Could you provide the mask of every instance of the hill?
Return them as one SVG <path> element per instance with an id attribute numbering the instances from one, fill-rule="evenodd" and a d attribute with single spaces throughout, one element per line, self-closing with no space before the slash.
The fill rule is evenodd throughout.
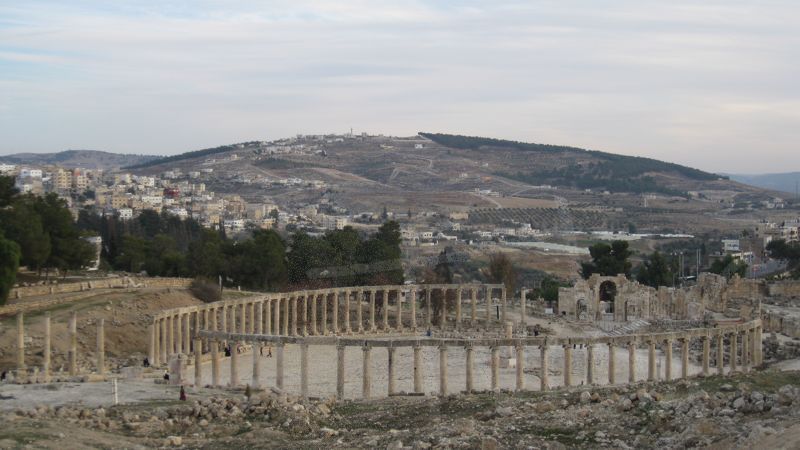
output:
<path id="1" fill-rule="evenodd" d="M 675 178 L 695 182 L 701 182 L 719 180 L 727 177 L 676 164 L 643 157 L 628 156 L 564 146 L 529 143 L 489 138 L 420 132 L 419 135 L 446 147 L 472 150 L 487 154 L 494 151 L 511 150 L 523 152 L 537 163 L 494 171 L 495 175 L 502 176 L 534 185 L 549 185 L 582 189 L 601 189 L 613 192 L 647 193 L 658 193 L 681 196 L 686 195 L 686 190 L 676 185 Z M 671 178 L 673 182 L 667 182 Z"/>
<path id="2" fill-rule="evenodd" d="M 767 189 L 785 192 L 787 193 L 796 194 L 797 186 L 800 181 L 800 172 L 789 172 L 785 173 L 761 174 L 731 174 L 730 178 L 739 182 Z"/>
<path id="3" fill-rule="evenodd" d="M 27 164 L 34 165 L 46 165 L 51 164 L 69 168 L 76 167 L 91 169 L 113 169 L 160 159 L 160 156 L 150 155 L 120 154 L 94 150 L 67 150 L 62 152 L 52 153 L 22 153 L 0 156 L 0 162 L 21 165 Z"/>

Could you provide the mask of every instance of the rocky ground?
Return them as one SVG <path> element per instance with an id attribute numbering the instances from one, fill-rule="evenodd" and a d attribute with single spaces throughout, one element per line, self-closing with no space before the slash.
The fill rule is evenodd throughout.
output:
<path id="1" fill-rule="evenodd" d="M 105 408 L 70 406 L 41 406 L 13 411 L 0 416 L 0 448 L 143 448 L 166 447 L 197 448 L 416 448 L 622 448 L 800 448 L 800 372 L 763 371 L 729 377 L 713 377 L 666 383 L 641 383 L 634 386 L 585 389 L 566 392 L 484 393 L 450 396 L 443 399 L 427 397 L 399 397 L 370 401 L 349 401 L 336 404 L 329 400 L 312 400 L 305 405 L 296 398 L 273 392 L 224 391 L 184 401 L 150 401 Z"/>

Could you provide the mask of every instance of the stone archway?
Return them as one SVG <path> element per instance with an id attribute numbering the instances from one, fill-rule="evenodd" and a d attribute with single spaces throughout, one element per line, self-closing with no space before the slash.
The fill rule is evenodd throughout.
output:
<path id="1" fill-rule="evenodd" d="M 609 280 L 604 282 L 600 284 L 599 289 L 599 298 L 600 302 L 604 302 L 606 306 L 604 313 L 613 314 L 614 312 L 614 307 L 615 299 L 617 295 L 617 287 L 614 282 Z"/>
<path id="2" fill-rule="evenodd" d="M 576 305 L 576 315 L 577 319 L 582 320 L 588 320 L 588 307 L 587 303 L 585 299 L 579 299 Z"/>

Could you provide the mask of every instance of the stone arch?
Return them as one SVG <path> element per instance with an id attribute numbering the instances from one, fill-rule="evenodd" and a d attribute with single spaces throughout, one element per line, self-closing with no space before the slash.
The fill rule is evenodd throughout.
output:
<path id="1" fill-rule="evenodd" d="M 598 290 L 599 294 L 599 300 L 605 304 L 606 308 L 601 312 L 613 314 L 614 312 L 614 308 L 615 300 L 618 294 L 618 290 L 617 286 L 615 282 L 610 280 L 606 280 L 601 283 Z"/>
<path id="2" fill-rule="evenodd" d="M 576 303 L 576 317 L 580 320 L 588 320 L 588 305 L 585 299 L 581 298 Z"/>

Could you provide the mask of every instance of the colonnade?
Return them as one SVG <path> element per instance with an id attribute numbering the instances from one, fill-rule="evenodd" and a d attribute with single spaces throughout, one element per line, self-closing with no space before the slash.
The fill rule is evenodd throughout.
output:
<path id="1" fill-rule="evenodd" d="M 218 347 L 222 342 L 234 342 L 253 345 L 253 359 L 252 386 L 260 388 L 263 384 L 260 373 L 259 348 L 263 345 L 275 346 L 278 353 L 275 370 L 276 387 L 282 390 L 285 371 L 283 355 L 286 345 L 300 346 L 300 373 L 292 375 L 300 379 L 300 395 L 308 398 L 309 376 L 323 376 L 308 372 L 308 346 L 325 345 L 336 349 L 336 396 L 340 399 L 344 397 L 346 347 L 360 347 L 362 351 L 361 366 L 362 398 L 372 398 L 375 394 L 372 389 L 373 348 L 386 348 L 386 395 L 396 395 L 397 349 L 412 348 L 413 386 L 414 392 L 421 394 L 435 390 L 441 395 L 452 393 L 448 380 L 448 359 L 450 352 L 463 350 L 465 354 L 463 367 L 465 383 L 463 391 L 471 392 L 475 391 L 474 351 L 481 346 L 490 351 L 490 390 L 505 388 L 519 391 L 531 389 L 525 383 L 526 349 L 533 347 L 541 356 L 538 371 L 539 384 L 537 389 L 544 391 L 555 387 L 550 380 L 549 360 L 561 353 L 563 366 L 561 386 L 628 383 L 636 383 L 636 349 L 642 347 L 648 348 L 647 369 L 647 380 L 653 381 L 660 377 L 656 373 L 656 350 L 660 347 L 664 356 L 663 379 L 689 378 L 689 352 L 694 339 L 702 342 L 702 376 L 711 375 L 711 345 L 714 340 L 717 348 L 716 369 L 718 374 L 746 371 L 764 361 L 761 347 L 762 327 L 759 319 L 744 324 L 728 325 L 712 329 L 692 329 L 679 332 L 590 338 L 531 337 L 496 339 L 477 338 L 473 339 L 411 338 L 360 338 L 328 336 L 277 336 L 201 331 L 200 337 L 208 340 L 211 346 L 212 370 L 212 386 L 223 386 L 219 374 L 220 359 Z M 420 354 L 423 347 L 438 348 L 439 364 L 438 390 L 424 384 Z M 512 349 L 516 357 L 516 380 L 514 386 L 499 386 L 500 349 Z M 605 345 L 608 350 L 608 369 L 606 382 L 595 377 L 595 349 Z M 615 352 L 620 348 L 628 349 L 628 380 L 617 380 Z M 586 348 L 586 369 L 583 373 L 575 374 L 573 350 L 577 348 Z M 239 386 L 239 359 L 233 352 L 229 360 L 231 376 L 226 386 Z M 672 369 L 672 350 L 677 343 L 681 355 L 680 374 Z M 198 367 L 195 372 L 195 383 L 200 385 L 202 372 Z M 725 354 L 728 358 L 727 373 L 725 369 Z M 195 356 L 199 361 L 202 355 L 199 350 Z M 736 345 L 741 338 L 742 346 Z"/>
<path id="2" fill-rule="evenodd" d="M 294 336 L 321 336 L 416 331 L 420 328 L 459 329 L 466 327 L 492 327 L 505 322 L 507 317 L 506 288 L 500 284 L 475 285 L 403 285 L 354 287 L 291 292 L 217 302 L 196 306 L 168 310 L 158 314 L 149 329 L 148 358 L 153 365 L 165 364 L 172 355 L 194 353 L 198 331 L 203 330 L 231 333 Z M 438 316 L 434 317 L 434 295 L 443 300 Z M 497 299 L 497 312 L 492 309 L 494 297 Z M 479 305 L 484 308 L 480 315 Z"/>
<path id="3" fill-rule="evenodd" d="M 44 323 L 44 335 L 42 353 L 42 364 L 38 373 L 42 382 L 50 382 L 52 374 L 51 363 L 52 348 L 51 343 L 51 315 L 49 311 L 44 313 L 43 319 Z M 16 376 L 18 380 L 25 380 L 28 375 L 28 369 L 25 356 L 25 314 L 19 311 L 16 315 L 17 335 L 17 369 Z M 69 376 L 78 376 L 79 372 L 77 359 L 78 351 L 77 324 L 78 318 L 77 313 L 73 312 L 69 319 L 68 325 L 69 341 L 67 360 L 68 372 Z M 105 320 L 101 318 L 96 320 L 96 358 L 95 373 L 101 376 L 106 375 L 105 352 Z"/>

